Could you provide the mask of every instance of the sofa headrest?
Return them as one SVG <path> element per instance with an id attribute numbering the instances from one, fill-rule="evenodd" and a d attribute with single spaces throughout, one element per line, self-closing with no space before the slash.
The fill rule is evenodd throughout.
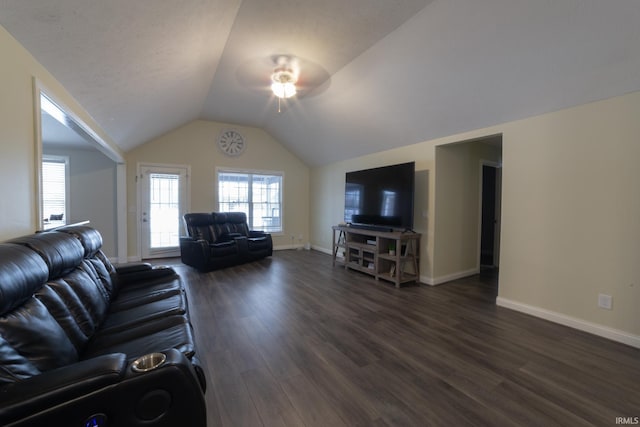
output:
<path id="1" fill-rule="evenodd" d="M 89 226 L 67 226 L 65 227 L 57 228 L 54 232 L 61 233 L 65 233 L 73 236 L 79 240 L 84 250 L 84 257 L 88 258 L 92 257 L 102 249 L 103 242 L 102 237 L 99 231 Z"/>
<path id="2" fill-rule="evenodd" d="M 247 222 L 246 215 L 244 212 L 231 212 L 223 213 L 213 212 L 212 214 L 214 223 L 218 224 L 229 223 L 238 224 Z"/>
<path id="3" fill-rule="evenodd" d="M 84 250 L 78 239 L 70 235 L 56 232 L 44 232 L 20 237 L 11 240 L 8 242 L 25 246 L 37 253 L 44 261 L 48 269 L 48 278 L 53 279 L 57 278 L 72 270 L 80 264 L 83 258 Z"/>
<path id="4" fill-rule="evenodd" d="M 213 220 L 211 213 L 188 213 L 184 215 L 184 220 L 187 228 L 192 227 L 207 226 L 212 224 Z"/>
<path id="5" fill-rule="evenodd" d="M 8 243 L 2 243 L 0 246 L 0 316 L 23 304 L 29 298 L 43 285 L 47 279 L 49 274 L 47 266 L 42 258 L 35 252 L 27 247 L 16 244 Z"/>

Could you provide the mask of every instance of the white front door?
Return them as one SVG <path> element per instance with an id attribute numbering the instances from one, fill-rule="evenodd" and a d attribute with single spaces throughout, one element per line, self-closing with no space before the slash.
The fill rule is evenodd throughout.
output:
<path id="1" fill-rule="evenodd" d="M 179 242 L 179 236 L 184 233 L 184 228 L 182 218 L 187 208 L 188 180 L 188 167 L 184 166 L 148 165 L 139 165 L 140 203 L 140 227 L 142 259 L 168 257 L 175 257 L 180 255 Z"/>

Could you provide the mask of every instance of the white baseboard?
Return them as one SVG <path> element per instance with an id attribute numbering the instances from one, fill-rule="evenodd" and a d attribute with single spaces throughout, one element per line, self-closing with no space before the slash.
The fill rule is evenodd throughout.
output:
<path id="1" fill-rule="evenodd" d="M 420 279 L 420 283 L 426 284 L 432 286 L 436 286 L 432 277 L 421 275 L 419 281 Z"/>
<path id="2" fill-rule="evenodd" d="M 442 284 L 451 281 L 474 275 L 479 274 L 480 270 L 479 268 L 475 268 L 468 270 L 454 273 L 443 276 L 436 277 L 420 276 L 420 281 L 429 285 L 434 286 Z"/>
<path id="3" fill-rule="evenodd" d="M 304 249 L 304 245 L 300 244 L 295 244 L 291 245 L 282 245 L 274 246 L 273 249 L 274 251 L 287 250 L 300 249 Z"/>
<path id="4" fill-rule="evenodd" d="M 311 245 L 311 249 L 314 250 L 333 256 L 333 254 L 331 250 L 326 248 L 314 245 Z"/>
<path id="5" fill-rule="evenodd" d="M 534 306 L 510 300 L 502 297 L 498 297 L 495 303 L 499 306 L 507 308 L 524 313 L 586 332 L 628 345 L 636 348 L 640 348 L 640 336 L 616 329 L 590 322 L 563 314 Z"/>

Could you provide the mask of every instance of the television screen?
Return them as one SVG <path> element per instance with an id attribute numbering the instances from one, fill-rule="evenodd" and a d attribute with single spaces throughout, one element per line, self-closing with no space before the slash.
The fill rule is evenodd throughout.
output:
<path id="1" fill-rule="evenodd" d="M 415 162 L 394 165 L 351 172 L 346 172 L 345 195 L 345 209 L 344 218 L 346 222 L 355 225 L 373 226 L 392 229 L 413 229 L 413 221 Z"/>

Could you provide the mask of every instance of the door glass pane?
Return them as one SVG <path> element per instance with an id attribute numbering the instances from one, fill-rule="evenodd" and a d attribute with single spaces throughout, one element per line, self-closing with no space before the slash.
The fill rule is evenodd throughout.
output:
<path id="1" fill-rule="evenodd" d="M 150 210 L 149 214 L 150 238 L 150 248 L 156 248 L 177 247 L 179 244 L 179 226 L 180 222 L 179 203 L 179 180 L 180 176 L 176 174 L 162 174 L 152 173 L 150 176 Z"/>

